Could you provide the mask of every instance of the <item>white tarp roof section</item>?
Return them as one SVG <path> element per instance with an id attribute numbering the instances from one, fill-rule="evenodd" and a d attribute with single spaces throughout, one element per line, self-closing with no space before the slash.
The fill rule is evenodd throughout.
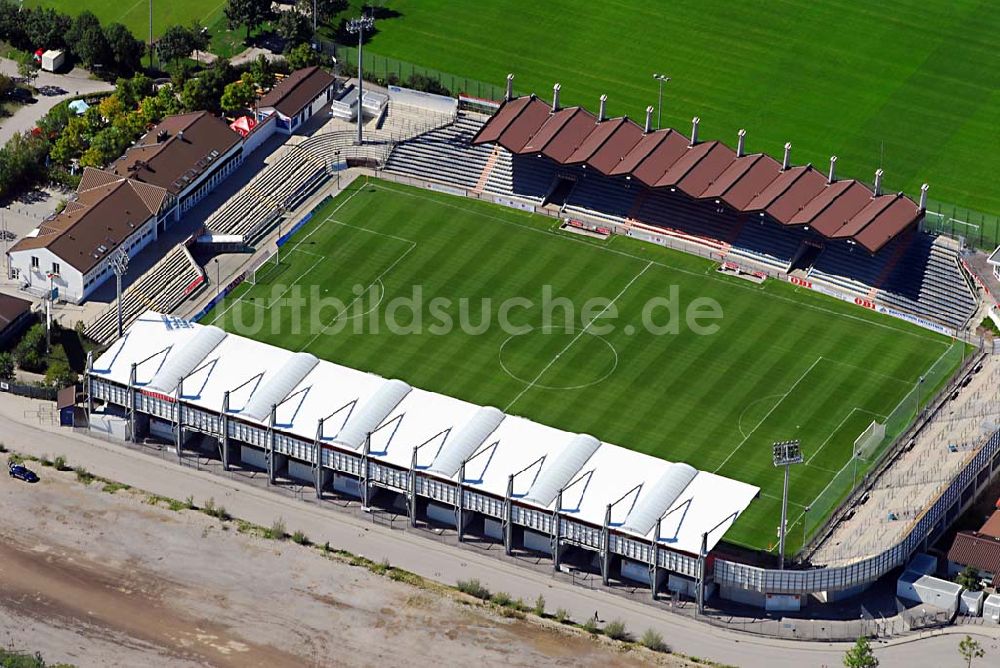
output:
<path id="1" fill-rule="evenodd" d="M 661 518 L 660 544 L 695 555 L 699 551 L 704 533 L 710 551 L 759 491 L 757 487 L 606 443 L 588 435 L 574 434 L 439 394 L 414 388 L 400 380 L 391 380 L 245 338 L 174 317 L 150 312 L 143 315 L 93 363 L 94 376 L 128 385 L 131 365 L 136 364 L 136 386 L 167 394 L 172 393 L 178 379 L 184 375 L 183 401 L 218 413 L 226 391 L 230 391 L 230 412 L 240 418 L 266 427 L 272 405 L 277 405 L 275 427 L 309 441 L 316 437 L 319 420 L 324 419 L 321 439 L 357 450 L 371 431 L 371 458 L 402 467 L 410 466 L 413 449 L 424 444 L 417 459 L 431 474 L 453 479 L 462 462 L 475 455 L 466 468 L 467 487 L 504 497 L 510 475 L 514 475 L 514 500 L 552 511 L 559 490 L 565 488 L 560 513 L 600 527 L 612 503 L 611 528 L 651 540 L 657 519 Z"/>
<path id="2" fill-rule="evenodd" d="M 363 445 L 368 434 L 376 429 L 411 390 L 411 386 L 400 380 L 394 379 L 386 382 L 377 390 L 363 406 L 359 406 L 348 420 L 341 431 L 335 438 L 336 442 L 356 450 Z"/>
<path id="3" fill-rule="evenodd" d="M 481 407 L 461 429 L 452 432 L 447 439 L 428 470 L 448 478 L 454 477 L 459 471 L 462 463 L 474 454 L 484 442 L 489 435 L 496 430 L 505 416 L 499 409 L 492 407 Z"/>

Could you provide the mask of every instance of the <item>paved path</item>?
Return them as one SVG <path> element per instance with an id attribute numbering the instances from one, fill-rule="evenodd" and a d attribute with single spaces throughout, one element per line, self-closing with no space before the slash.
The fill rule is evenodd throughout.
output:
<path id="1" fill-rule="evenodd" d="M 20 106 L 11 117 L 0 119 L 0 145 L 4 144 L 16 133 L 30 130 L 36 126 L 37 121 L 59 102 L 76 95 L 115 90 L 114 86 L 107 82 L 90 78 L 89 72 L 75 67 L 71 72 L 64 74 L 56 74 L 40 70 L 32 83 L 35 88 L 53 86 L 66 90 L 64 94 L 50 96 L 41 94 L 37 95 L 38 103 Z M 0 72 L 13 77 L 18 77 L 17 64 L 9 59 L 0 57 Z"/>
<path id="2" fill-rule="evenodd" d="M 50 410 L 51 404 L 5 395 L 0 396 L 0 436 L 8 447 L 34 455 L 65 456 L 71 465 L 84 465 L 93 473 L 156 493 L 182 499 L 192 494 L 198 504 L 211 497 L 235 516 L 269 527 L 276 517 L 283 517 L 289 532 L 301 530 L 315 542 L 329 541 L 331 545 L 377 560 L 385 558 L 393 564 L 450 585 L 460 579 L 477 578 L 493 591 L 504 591 L 531 602 L 542 592 L 551 611 L 562 606 L 577 620 L 591 617 L 596 609 L 604 620 L 619 618 L 637 635 L 654 627 L 678 651 L 733 665 L 766 668 L 813 666 L 839 666 L 846 647 L 842 644 L 799 642 L 763 638 L 721 629 L 605 592 L 583 589 L 545 574 L 466 549 L 441 544 L 422 536 L 420 532 L 400 531 L 369 523 L 342 511 L 330 510 L 256 487 L 243 481 L 185 467 L 116 445 L 70 432 L 37 419 L 38 409 Z M 883 667 L 957 665 L 959 634 L 970 633 L 977 635 L 988 652 L 986 664 L 1000 656 L 1000 628 L 993 626 L 959 627 L 879 644 L 877 652 Z"/>

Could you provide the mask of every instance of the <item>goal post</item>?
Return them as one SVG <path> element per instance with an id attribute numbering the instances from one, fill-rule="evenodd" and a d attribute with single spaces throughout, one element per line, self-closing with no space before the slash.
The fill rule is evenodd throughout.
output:
<path id="1" fill-rule="evenodd" d="M 269 273 L 271 267 L 269 261 L 276 254 L 271 250 L 269 250 L 252 262 L 245 272 L 245 281 L 251 285 L 255 285 Z"/>
<path id="2" fill-rule="evenodd" d="M 879 447 L 884 440 L 886 431 L 886 425 L 873 420 L 869 426 L 861 433 L 854 443 L 854 455 L 863 459 L 867 459 L 872 452 Z"/>

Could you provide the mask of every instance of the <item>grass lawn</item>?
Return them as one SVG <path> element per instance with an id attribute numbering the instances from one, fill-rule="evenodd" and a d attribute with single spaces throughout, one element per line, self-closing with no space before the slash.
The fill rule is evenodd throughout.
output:
<path id="1" fill-rule="evenodd" d="M 962 349 L 939 335 L 773 280 L 761 286 L 717 274 L 711 262 L 620 236 L 604 242 L 558 232 L 551 219 L 475 201 L 375 181 L 355 187 L 323 208 L 282 249 L 280 263 L 271 263 L 203 320 L 244 334 L 252 324 L 264 325 L 255 338 L 481 404 L 492 405 L 561 429 L 591 433 L 603 440 L 759 485 L 763 493 L 728 534 L 728 539 L 753 548 L 771 549 L 780 513 L 781 476 L 771 465 L 771 441 L 800 437 L 807 460 L 792 473 L 790 552 L 798 549 L 804 526 L 810 532 L 849 490 L 853 441 L 873 419 L 882 419 L 902 402 L 905 418 L 889 426 L 897 431 L 909 417 L 907 399 L 920 375 L 935 367 L 925 393 L 942 383 L 961 359 Z M 683 323 L 678 334 L 656 335 L 643 325 L 643 312 L 652 299 L 667 297 L 676 288 L 681 317 L 695 298 L 715 299 L 724 313 L 714 334 L 699 334 Z M 318 317 L 325 330 L 295 325 L 275 303 L 280 296 L 309 296 L 314 287 L 322 298 L 338 297 L 349 309 L 328 308 Z M 453 300 L 441 310 L 460 323 L 459 298 L 472 299 L 470 323 L 481 324 L 480 298 L 492 299 L 491 323 L 475 334 L 458 328 L 444 335 L 431 328 L 443 318 L 427 303 L 435 296 Z M 421 332 L 402 335 L 387 330 L 390 305 L 396 297 L 411 296 L 418 285 L 425 299 L 419 322 L 406 311 L 396 311 L 395 321 Z M 551 286 L 553 296 L 570 298 L 577 309 L 568 330 L 559 310 L 553 327 L 543 329 L 543 286 Z M 528 328 L 512 336 L 496 324 L 501 302 L 512 297 L 527 297 L 535 304 L 510 310 L 510 323 Z M 379 332 L 371 331 L 365 311 L 381 313 Z M 594 296 L 609 299 L 582 313 L 582 304 Z M 655 311 L 652 320 L 664 325 L 667 311 Z M 803 525 L 803 509 L 815 507 Z"/>
<path id="2" fill-rule="evenodd" d="M 748 149 L 780 156 L 785 141 L 793 143 L 793 161 L 826 167 L 830 154 L 839 155 L 838 172 L 871 182 L 876 167 L 884 167 L 886 190 L 918 195 L 921 182 L 929 181 L 931 198 L 1000 214 L 1000 150 L 996 130 L 1000 116 L 1000 67 L 996 66 L 996 35 L 1000 33 L 1000 15 L 994 3 L 977 0 L 938 2 L 907 0 L 874 4 L 788 0 L 779 3 L 688 0 L 666 4 L 633 0 L 582 3 L 571 0 L 471 2 L 440 0 L 390 0 L 385 4 L 401 16 L 379 21 L 368 51 L 502 86 L 506 73 L 515 72 L 517 90 L 550 98 L 553 82 L 561 82 L 563 104 L 583 104 L 596 111 L 599 95 L 608 94 L 609 112 L 643 119 L 645 106 L 658 104 L 654 71 L 673 77 L 664 89 L 663 123 L 689 132 L 692 115 L 702 117 L 701 137 L 735 143 L 738 128 L 748 129 Z"/>

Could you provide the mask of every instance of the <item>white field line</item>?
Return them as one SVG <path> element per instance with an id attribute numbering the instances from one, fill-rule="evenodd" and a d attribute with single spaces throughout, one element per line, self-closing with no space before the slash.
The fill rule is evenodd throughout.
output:
<path id="1" fill-rule="evenodd" d="M 302 351 L 305 350 L 330 328 L 340 317 L 349 312 L 351 308 L 361 297 L 367 293 L 370 288 L 378 283 L 382 284 L 385 291 L 385 284 L 381 279 L 385 276 L 400 262 L 411 252 L 416 248 L 416 243 L 411 241 L 411 245 L 372 281 L 371 281 L 363 292 L 355 297 L 341 312 L 337 314 L 315 335 L 305 344 L 298 350 Z"/>
<path id="2" fill-rule="evenodd" d="M 786 392 L 782 394 L 780 398 L 757 424 L 731 452 L 719 466 L 713 472 L 718 473 L 740 448 L 748 441 L 750 437 L 768 418 L 794 390 L 798 385 L 812 370 L 823 358 L 821 354 L 798 378 Z"/>
<path id="3" fill-rule="evenodd" d="M 715 272 L 695 272 L 612 248 L 608 246 L 588 242 L 587 240 L 564 235 L 548 228 L 542 229 L 484 213 L 471 208 L 417 194 L 383 186 L 377 183 L 371 183 L 373 187 L 384 191 L 431 202 L 467 213 L 548 236 L 554 236 L 567 242 L 581 244 L 597 250 L 651 263 L 656 266 L 688 275 L 703 277 L 713 281 L 720 282 L 734 289 L 761 293 L 761 288 L 754 286 L 747 286 L 724 280 L 714 275 Z M 839 313 L 823 307 L 798 301 L 779 295 L 764 293 L 767 298 L 778 300 L 793 304 L 797 307 L 828 314 L 835 317 L 857 321 L 865 324 L 921 339 L 934 344 L 949 346 L 948 342 L 936 341 L 929 334 L 901 329 L 890 324 L 873 321 L 846 313 Z"/>
<path id="4" fill-rule="evenodd" d="M 508 412 L 513 405 L 531 389 L 535 386 L 544 374 L 572 346 L 585 334 L 592 324 L 600 318 L 654 263 L 650 261 L 637 273 L 613 299 L 609 301 L 603 309 L 585 325 L 569 343 L 546 364 L 530 383 L 521 390 L 504 408 L 504 412 Z"/>
<path id="5" fill-rule="evenodd" d="M 270 309 L 279 299 L 297 284 L 299 280 L 312 271 L 319 264 L 324 260 L 324 257 L 312 254 L 318 258 L 308 269 L 303 272 L 279 295 L 275 298 L 274 302 L 268 302 L 266 306 L 262 306 L 255 301 L 251 302 L 254 307 L 262 308 L 266 311 Z M 231 309 L 243 302 L 246 295 L 250 292 L 248 291 L 236 299 L 225 309 L 214 318 L 209 324 L 213 324 L 228 313 Z M 294 248 L 288 254 L 295 252 Z"/>

